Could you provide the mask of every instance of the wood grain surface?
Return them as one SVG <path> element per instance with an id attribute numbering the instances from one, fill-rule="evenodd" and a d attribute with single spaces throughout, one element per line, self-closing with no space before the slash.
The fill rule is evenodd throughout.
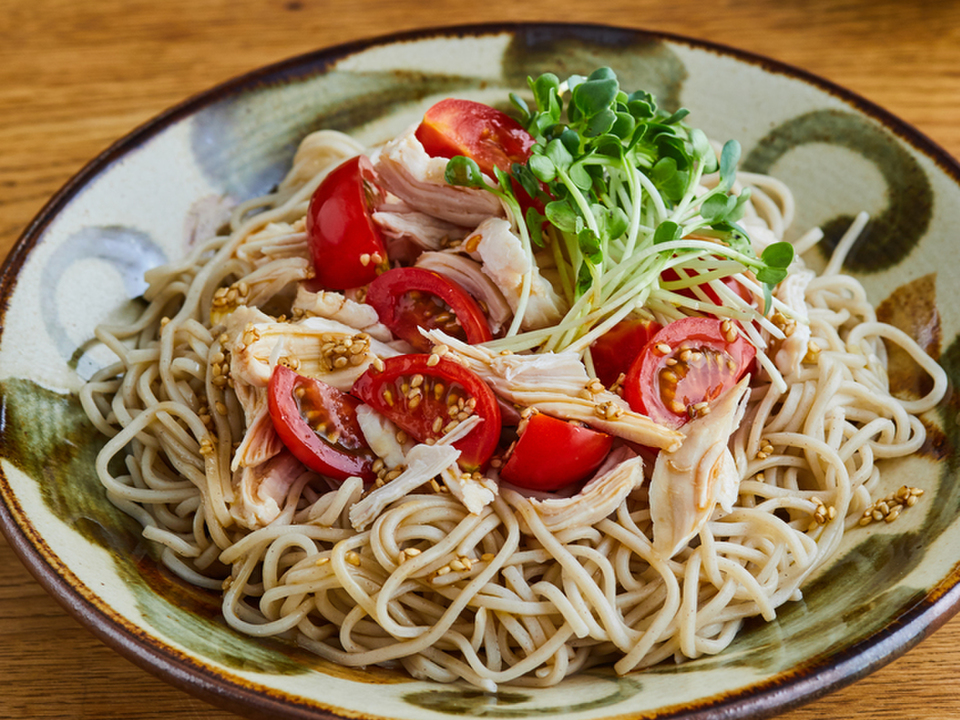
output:
<path id="1" fill-rule="evenodd" d="M 212 85 L 261 65 L 326 46 L 400 30 L 475 22 L 522 21 L 596 22 L 666 31 L 721 42 L 791 63 L 850 88 L 913 124 L 955 156 L 960 156 L 960 3 L 877 0 L 812 0 L 808 3 L 771 0 L 589 0 L 539 0 L 462 3 L 425 0 L 0 0 L 0 254 L 5 255 L 44 202 L 71 176 L 109 144 L 169 106 Z M 37 584 L 4 540 L 0 543 L 0 718 L 189 719 L 224 720 L 235 717 L 177 690 L 118 656 L 70 616 Z M 960 626 L 958 617 L 910 652 L 867 678 L 781 716 L 785 720 L 856 720 L 960 718 Z"/>

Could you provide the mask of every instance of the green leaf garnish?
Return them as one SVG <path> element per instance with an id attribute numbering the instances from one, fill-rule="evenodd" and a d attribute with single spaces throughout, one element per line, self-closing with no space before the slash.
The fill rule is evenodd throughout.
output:
<path id="1" fill-rule="evenodd" d="M 526 163 L 513 166 L 509 174 L 497 171 L 495 187 L 485 183 L 479 169 L 464 158 L 455 158 L 447 165 L 448 182 L 467 187 L 483 187 L 503 200 L 514 220 L 522 218 L 517 229 L 534 266 L 534 247 L 548 259 L 571 310 L 557 328 L 528 333 L 530 340 L 511 339 L 519 330 L 519 310 L 507 334 L 504 347 L 584 350 L 608 325 L 654 302 L 669 312 L 704 312 L 740 319 L 758 316 L 756 309 L 737 297 L 726 307 L 717 307 L 703 299 L 715 295 L 698 291 L 694 301 L 676 291 L 742 273 L 752 273 L 745 285 L 757 278 L 764 295 L 763 313 L 771 311 L 775 286 L 785 278 L 795 257 L 792 245 L 774 242 L 757 257 L 745 229 L 739 224 L 750 196 L 748 189 L 733 193 L 741 150 L 737 141 L 727 141 L 718 154 L 704 132 L 686 124 L 690 113 L 684 108 L 662 108 L 647 90 L 624 90 L 612 68 L 602 67 L 585 76 L 574 75 L 562 80 L 550 72 L 528 80 L 531 99 L 510 98 L 535 142 Z M 675 267 L 680 279 L 661 285 L 661 275 L 667 267 Z M 537 207 L 518 202 L 520 187 Z"/>
<path id="2" fill-rule="evenodd" d="M 473 160 L 464 156 L 456 156 L 449 161 L 446 167 L 445 174 L 445 179 L 448 184 L 458 186 L 480 188 L 486 185 L 482 172 L 477 163 Z"/>

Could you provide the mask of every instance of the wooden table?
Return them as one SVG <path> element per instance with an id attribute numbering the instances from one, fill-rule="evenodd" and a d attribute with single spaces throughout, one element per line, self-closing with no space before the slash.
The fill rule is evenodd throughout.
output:
<path id="1" fill-rule="evenodd" d="M 916 3 L 903 0 L 811 0 L 801 4 L 770 0 L 647 0 L 574 2 L 570 0 L 488 0 L 463 7 L 436 0 L 5 0 L 0 5 L 0 251 L 4 256 L 48 197 L 86 162 L 113 141 L 175 102 L 235 75 L 267 63 L 324 46 L 398 30 L 473 22 L 554 20 L 607 23 L 661 30 L 723 42 L 794 64 L 846 86 L 911 122 L 956 156 L 960 156 L 960 5 L 948 1 Z M 10 547 L 0 538 L 0 718 L 149 718 L 218 720 L 231 717 L 145 673 L 104 646 L 53 601 L 20 564 Z M 960 616 L 912 651 L 859 683 L 782 716 L 784 720 L 912 718 L 960 718 Z"/>

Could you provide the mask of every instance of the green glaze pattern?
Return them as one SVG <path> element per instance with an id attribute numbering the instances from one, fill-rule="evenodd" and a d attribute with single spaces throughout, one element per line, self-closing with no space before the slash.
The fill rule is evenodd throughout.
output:
<path id="1" fill-rule="evenodd" d="M 550 71 L 562 76 L 611 65 L 627 86 L 652 90 L 666 108 L 690 107 L 692 122 L 720 140 L 735 136 L 744 144 L 746 169 L 788 175 L 804 222 L 814 219 L 826 229 L 829 248 L 866 200 L 873 217 L 867 234 L 848 262 L 878 301 L 900 302 L 892 291 L 920 279 L 927 315 L 936 315 L 936 348 L 945 339 L 941 361 L 954 382 L 960 382 L 960 271 L 941 263 L 953 250 L 951 230 L 960 224 L 960 168 L 920 135 L 840 90 L 771 63 L 692 41 L 615 28 L 533 25 L 426 32 L 298 58 L 234 81 L 163 116 L 78 177 L 7 262 L 2 288 L 5 311 L 0 338 L 0 494 L 2 527 L 53 594 L 79 613 L 90 603 L 104 616 L 88 621 L 121 627 L 117 650 L 149 661 L 165 677 L 187 677 L 188 688 L 214 701 L 243 689 L 253 711 L 277 717 L 357 717 L 432 720 L 448 717 L 611 719 L 618 717 L 744 717 L 768 713 L 816 694 L 893 657 L 954 608 L 955 567 L 960 563 L 959 401 L 955 395 L 925 419 L 932 440 L 920 455 L 889 467 L 885 479 L 891 490 L 908 478 L 928 491 L 921 504 L 891 525 L 850 532 L 836 558 L 806 585 L 803 600 L 786 604 L 773 623 L 750 622 L 726 653 L 678 665 L 667 663 L 619 679 L 610 668 L 594 668 L 551 689 L 503 688 L 495 694 L 418 682 L 395 670 L 337 668 L 283 640 L 260 641 L 231 631 L 219 616 L 219 595 L 188 586 L 163 569 L 134 522 L 107 502 L 92 465 L 102 440 L 82 413 L 77 394 L 83 379 L 112 359 L 91 341 L 95 324 L 128 316 L 142 288 L 143 267 L 182 255 L 190 240 L 186 227 L 210 198 L 246 199 L 265 192 L 282 177 L 300 138 L 321 126 L 349 131 L 368 144 L 380 142 L 411 124 L 438 96 L 460 95 L 507 107 L 507 92 L 527 93 L 526 78 Z M 825 171 L 843 179 L 828 194 L 821 186 Z M 918 388 L 917 378 L 905 377 L 903 387 Z"/>
<path id="2" fill-rule="evenodd" d="M 744 169 L 767 174 L 781 156 L 799 146 L 812 143 L 822 143 L 844 147 L 857 153 L 876 165 L 887 185 L 888 206 L 882 213 L 872 218 L 845 261 L 845 265 L 849 271 L 874 272 L 894 266 L 900 262 L 916 247 L 927 230 L 933 210 L 934 194 L 928 178 L 919 164 L 906 149 L 890 141 L 889 132 L 860 115 L 833 110 L 821 110 L 802 115 L 778 126 L 759 142 L 743 162 Z M 820 245 L 821 252 L 827 257 L 853 220 L 853 216 L 845 214 L 823 223 L 825 239 Z"/>
<path id="3" fill-rule="evenodd" d="M 403 697 L 407 702 L 425 709 L 449 715 L 496 718 L 552 717 L 562 713 L 573 713 L 597 710 L 627 701 L 642 689 L 642 682 L 637 678 L 624 677 L 620 678 L 607 674 L 588 671 L 582 674 L 584 678 L 596 679 L 588 690 L 601 690 L 599 697 L 586 699 L 579 693 L 575 696 L 568 695 L 565 703 L 561 705 L 538 704 L 534 695 L 520 691 L 500 691 L 496 693 L 487 693 L 473 689 L 457 689 L 453 690 L 437 689 L 408 693 Z M 609 691 L 605 683 L 610 685 Z M 590 695 L 589 691 L 583 694 Z"/>

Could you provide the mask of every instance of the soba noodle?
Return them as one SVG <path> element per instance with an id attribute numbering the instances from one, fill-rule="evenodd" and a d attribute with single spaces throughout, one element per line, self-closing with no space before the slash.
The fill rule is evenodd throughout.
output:
<path id="1" fill-rule="evenodd" d="M 290 312 L 291 288 L 312 275 L 304 223 L 309 198 L 329 169 L 365 149 L 339 133 L 321 132 L 307 138 L 287 178 L 274 194 L 237 206 L 229 231 L 196 246 L 186 258 L 148 272 L 147 307 L 134 324 L 97 329 L 97 336 L 119 359 L 92 378 L 81 394 L 85 409 L 98 429 L 110 438 L 96 465 L 109 499 L 142 524 L 144 537 L 162 548 L 162 563 L 188 582 L 223 593 L 222 613 L 229 626 L 250 636 L 284 636 L 326 659 L 350 667 L 397 663 L 414 677 L 446 682 L 462 679 L 488 691 L 503 683 L 547 687 L 584 668 L 607 662 L 622 674 L 672 658 L 691 658 L 723 651 L 748 617 L 774 618 L 780 604 L 801 598 L 800 588 L 885 492 L 877 461 L 914 454 L 925 440 L 918 414 L 933 408 L 945 391 L 945 375 L 905 333 L 879 322 L 859 282 L 840 273 L 844 253 L 863 224 L 859 220 L 822 273 L 804 291 L 812 340 L 806 362 L 779 382 L 761 373 L 752 382 L 744 420 L 729 442 L 740 484 L 732 512 L 717 511 L 685 548 L 669 559 L 654 551 L 648 481 L 624 496 L 610 514 L 589 525 L 551 525 L 529 494 L 505 486 L 476 513 L 436 483 L 427 483 L 389 504 L 362 531 L 353 527 L 350 511 L 366 493 L 358 477 L 332 489 L 305 468 L 289 486 L 273 517 L 259 527 L 238 519 L 233 453 L 246 431 L 242 405 L 223 376 L 223 329 L 211 325 L 211 315 L 230 287 L 236 304 L 265 308 L 272 316 Z M 753 189 L 748 218 L 781 238 L 793 219 L 793 200 L 786 186 L 770 177 L 742 174 L 739 181 Z M 935 382 L 923 399 L 899 400 L 888 392 L 884 340 L 901 346 Z M 903 489 L 895 504 L 905 507 L 916 502 L 919 490 Z M 808 250 L 820 237 L 815 230 L 797 241 L 798 250 Z M 115 458 L 123 458 L 125 473 L 113 474 Z"/>

